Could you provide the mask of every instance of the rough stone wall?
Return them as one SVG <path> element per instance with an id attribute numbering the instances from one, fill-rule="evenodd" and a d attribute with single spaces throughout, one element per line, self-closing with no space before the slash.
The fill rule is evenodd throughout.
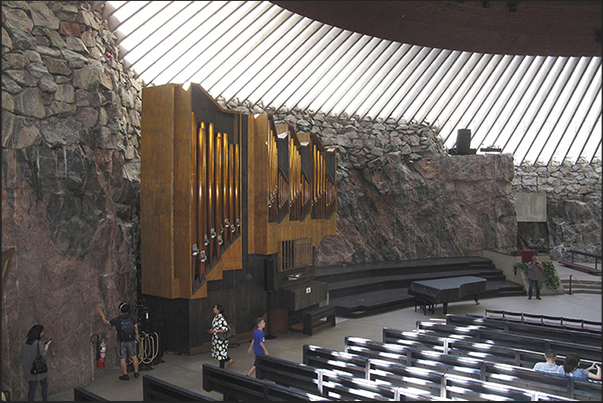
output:
<path id="1" fill-rule="evenodd" d="M 513 182 L 513 190 L 517 192 L 545 192 L 547 196 L 547 224 L 549 251 L 552 260 L 571 259 L 571 254 L 567 251 L 574 250 L 601 255 L 602 206 L 601 201 L 602 192 L 601 181 L 601 160 L 596 160 L 591 163 L 580 161 L 572 164 L 568 163 L 553 163 L 549 165 L 532 164 L 526 163 L 515 167 L 515 176 Z M 581 256 L 575 256 L 586 261 L 592 260 Z"/>
<path id="2" fill-rule="evenodd" d="M 13 400 L 26 400 L 27 385 L 23 378 L 18 352 L 30 327 L 37 323 L 45 327 L 46 336 L 54 339 L 48 354 L 50 394 L 88 383 L 98 375 L 91 335 L 106 333 L 109 347 L 105 369 L 118 365 L 113 352 L 116 331 L 103 325 L 96 308 L 102 307 L 110 318 L 116 316 L 119 302 L 136 302 L 136 268 L 139 257 L 139 161 L 141 86 L 117 61 L 116 38 L 107 30 L 98 13 L 90 9 L 93 2 L 63 1 L 2 1 L 2 247 L 15 247 L 15 254 L 2 286 L 2 389 L 11 391 Z"/>

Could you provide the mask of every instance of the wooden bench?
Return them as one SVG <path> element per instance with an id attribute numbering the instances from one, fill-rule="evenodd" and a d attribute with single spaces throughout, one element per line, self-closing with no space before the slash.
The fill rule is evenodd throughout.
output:
<path id="1" fill-rule="evenodd" d="M 480 357 L 489 361 L 530 368 L 533 368 L 534 364 L 543 360 L 543 353 L 510 347 L 500 346 L 450 338 L 437 337 L 419 333 L 416 333 L 414 338 L 419 346 L 424 337 L 431 343 L 435 338 L 439 344 L 433 344 L 432 350 L 445 353 L 465 357 Z M 408 332 L 399 331 L 394 329 L 384 328 L 384 335 L 383 342 L 398 345 L 416 347 L 408 344 L 409 339 Z M 354 343 L 354 339 L 350 338 L 350 343 Z M 346 347 L 348 342 L 346 337 Z"/>
<path id="2" fill-rule="evenodd" d="M 400 349 L 385 354 L 381 351 L 371 352 L 367 349 L 363 350 L 365 355 L 340 352 L 311 345 L 312 348 L 304 349 L 304 361 L 315 362 L 326 370 L 345 371 L 350 374 L 365 370 L 365 376 L 370 380 L 387 382 L 394 386 L 400 386 L 424 399 L 429 395 L 431 400 L 450 399 L 458 398 L 468 400 L 537 400 L 535 395 L 552 400 L 565 400 L 563 396 L 544 392 L 540 386 L 525 390 L 511 385 L 505 385 L 480 379 L 485 378 L 487 362 L 476 360 L 468 364 L 467 358 L 455 357 L 446 357 L 447 355 L 404 347 L 399 347 L 407 352 L 403 357 L 396 357 L 396 353 L 400 353 Z M 388 357 L 383 359 L 373 357 Z"/>
<path id="3" fill-rule="evenodd" d="M 108 400 L 98 395 L 83 388 L 84 387 L 79 387 L 74 388 L 74 401 L 108 401 Z"/>
<path id="4" fill-rule="evenodd" d="M 556 316 L 533 314 L 500 310 L 486 309 L 484 317 L 489 319 L 503 321 L 510 321 L 533 324 L 545 327 L 552 327 L 575 330 L 580 330 L 588 332 L 602 333 L 602 322 Z M 468 314 L 465 316 L 474 316 Z"/>
<path id="5" fill-rule="evenodd" d="M 536 337 L 541 336 L 547 339 L 596 346 L 601 346 L 601 333 L 577 331 L 570 329 L 565 329 L 549 327 L 544 328 L 537 324 L 508 321 L 503 321 L 486 318 L 480 318 L 468 316 L 448 314 L 446 317 L 446 324 L 460 326 L 478 326 L 490 330 L 520 335 L 528 335 Z"/>
<path id="6" fill-rule="evenodd" d="M 309 311 L 303 312 L 302 316 L 303 318 L 303 333 L 307 335 L 312 335 L 319 330 L 329 327 L 336 327 L 336 311 L 334 306 L 327 305 Z"/>
<path id="7" fill-rule="evenodd" d="M 370 360 L 370 379 L 386 381 L 394 385 L 400 385 L 411 386 L 430 391 L 435 400 L 447 399 L 472 401 L 481 400 L 535 400 L 537 394 L 545 395 L 552 400 L 559 400 L 557 396 L 546 394 L 532 390 L 528 390 L 460 376 L 452 375 L 430 370 L 424 370 L 395 363 L 390 363 L 379 360 Z"/>
<path id="8" fill-rule="evenodd" d="M 516 348 L 520 347 L 526 350 L 543 352 L 550 348 L 556 350 L 557 354 L 564 356 L 570 352 L 574 352 L 580 355 L 583 360 L 589 360 L 599 362 L 601 357 L 602 352 L 601 345 L 597 346 L 574 343 L 557 340 L 549 339 L 543 336 L 533 336 L 512 334 L 499 331 L 494 331 L 476 327 L 467 327 L 441 324 L 441 323 L 417 321 L 417 332 L 436 336 L 457 338 L 496 345 Z"/>
<path id="9" fill-rule="evenodd" d="M 468 384 L 470 379 L 488 382 L 545 394 L 582 400 L 601 400 L 601 384 L 596 382 L 582 381 L 575 381 L 572 377 L 558 376 L 536 372 L 529 368 L 525 368 L 472 358 L 462 357 L 436 352 L 431 352 L 398 345 L 354 337 L 347 337 L 345 342 L 347 355 L 365 357 L 372 364 L 375 359 L 422 370 L 408 373 L 416 377 L 422 374 L 432 374 L 431 378 L 426 379 L 432 384 L 426 384 L 432 392 L 437 382 L 433 377 L 434 372 L 452 376 L 461 376 Z M 326 351 L 320 351 L 322 358 L 326 358 Z M 369 364 L 369 369 L 373 370 L 373 365 Z M 358 359 L 353 364 L 358 366 Z M 338 356 L 345 359 L 347 356 Z"/>
<path id="10" fill-rule="evenodd" d="M 321 385 L 322 380 L 320 370 L 314 367 L 305 364 L 293 362 L 271 356 L 259 355 L 256 361 L 256 378 L 269 380 L 281 385 L 295 388 L 313 393 L 322 394 Z"/>
<path id="11" fill-rule="evenodd" d="M 281 386 L 268 381 L 258 379 L 207 364 L 203 364 L 202 370 L 203 376 L 203 389 L 209 392 L 216 391 L 223 394 L 225 401 L 239 400 L 239 401 L 262 400 L 266 401 L 271 400 L 299 401 L 320 400 L 328 400 L 321 396 Z"/>
<path id="12" fill-rule="evenodd" d="M 333 398 L 337 400 L 429 400 L 431 396 L 426 392 L 414 391 L 401 387 L 395 387 L 378 382 L 359 378 L 336 371 L 314 367 L 301 363 L 297 363 L 269 356 L 258 356 L 256 368 L 256 376 L 260 379 L 265 379 L 287 387 L 293 387 L 321 395 L 326 398 Z"/>
<path id="13" fill-rule="evenodd" d="M 143 381 L 143 401 L 216 401 L 216 399 L 197 393 L 164 381 L 149 375 L 144 375 L 142 379 Z"/>

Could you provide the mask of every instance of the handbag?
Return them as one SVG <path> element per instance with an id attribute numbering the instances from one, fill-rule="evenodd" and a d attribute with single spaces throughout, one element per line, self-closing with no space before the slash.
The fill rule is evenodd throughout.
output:
<path id="1" fill-rule="evenodd" d="M 31 374 L 35 375 L 45 373 L 47 372 L 47 364 L 44 358 L 40 353 L 39 345 L 39 341 L 38 340 L 37 349 L 37 354 L 35 359 L 34 360 L 32 365 Z"/>
<path id="2" fill-rule="evenodd" d="M 231 328 L 229 324 L 227 324 L 227 328 L 229 328 L 224 332 L 215 333 L 220 340 L 225 341 L 230 339 L 236 336 L 236 332 Z"/>

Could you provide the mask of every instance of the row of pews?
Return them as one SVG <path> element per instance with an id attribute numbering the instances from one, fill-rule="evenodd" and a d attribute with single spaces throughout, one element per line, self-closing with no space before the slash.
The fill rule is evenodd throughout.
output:
<path id="1" fill-rule="evenodd" d="M 256 377 L 250 377 L 208 364 L 203 364 L 203 387 L 205 391 L 222 393 L 224 401 L 267 400 L 307 401 L 322 400 L 412 400 L 423 401 L 446 400 L 465 400 L 478 401 L 491 400 L 602 401 L 602 382 L 581 381 L 568 377 L 539 373 L 531 370 L 535 363 L 543 361 L 543 351 L 553 347 L 558 353 L 558 364 L 562 364 L 567 352 L 577 352 L 582 356 L 581 367 L 585 368 L 601 360 L 601 338 L 600 323 L 590 322 L 588 327 L 562 328 L 553 324 L 502 319 L 498 316 L 449 315 L 443 320 L 417 321 L 415 331 L 403 331 L 384 327 L 381 341 L 349 336 L 345 338 L 343 352 L 309 344 L 303 345 L 303 363 L 298 363 L 271 356 L 259 356 L 256 365 Z M 214 400 L 205 396 L 191 392 L 146 375 L 143 378 L 144 400 Z M 85 390 L 78 390 L 77 400 L 99 400 L 93 398 L 85 399 Z"/>
<path id="2" fill-rule="evenodd" d="M 305 393 L 299 400 L 541 400 L 557 401 L 572 400 L 601 401 L 601 382 L 581 381 L 568 377 L 538 373 L 532 370 L 534 364 L 543 360 L 543 351 L 548 348 L 555 348 L 558 353 L 558 363 L 562 365 L 566 353 L 572 351 L 582 353 L 581 367 L 587 368 L 593 361 L 600 363 L 601 351 L 601 333 L 587 329 L 561 329 L 534 323 L 520 323 L 482 317 L 447 315 L 445 321 L 417 321 L 416 329 L 410 332 L 383 328 L 383 341 L 347 336 L 343 352 L 308 344 L 303 346 L 303 364 L 268 356 L 258 357 L 256 375 L 258 381 Z M 254 400 L 252 395 L 232 395 L 232 383 L 223 389 L 225 400 Z M 204 369 L 204 389 L 206 379 L 219 369 L 206 365 Z M 213 382 L 212 391 L 224 388 Z"/>

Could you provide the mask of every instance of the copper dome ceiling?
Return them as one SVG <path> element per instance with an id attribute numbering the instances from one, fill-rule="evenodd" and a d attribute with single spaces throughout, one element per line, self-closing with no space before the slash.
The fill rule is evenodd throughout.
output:
<path id="1" fill-rule="evenodd" d="M 386 39 L 420 46 L 492 54 L 558 56 L 602 56 L 601 34 L 603 2 L 599 1 L 344 1 L 271 1 L 285 9 L 318 21 L 355 32 Z"/>

